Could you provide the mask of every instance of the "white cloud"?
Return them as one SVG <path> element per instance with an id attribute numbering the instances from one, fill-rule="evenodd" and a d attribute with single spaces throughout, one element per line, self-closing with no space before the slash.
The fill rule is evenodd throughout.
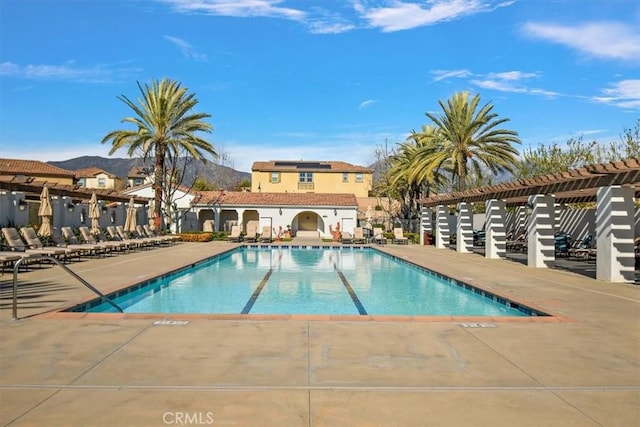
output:
<path id="1" fill-rule="evenodd" d="M 113 65 L 103 64 L 98 64 L 86 67 L 77 66 L 73 60 L 60 65 L 20 65 L 9 62 L 0 63 L 0 75 L 33 80 L 45 80 L 70 81 L 88 83 L 110 83 L 127 79 L 138 73 L 141 69 L 130 67 L 118 67 Z"/>
<path id="2" fill-rule="evenodd" d="M 201 13 L 214 15 L 238 17 L 272 17 L 289 19 L 294 20 L 302 20 L 306 17 L 306 13 L 301 10 L 278 6 L 283 0 L 200 0 L 196 1 L 190 0 L 158 0 L 172 6 L 178 11 L 186 13 Z"/>
<path id="3" fill-rule="evenodd" d="M 528 36 L 545 40 L 570 47 L 591 56 L 601 58 L 640 61 L 640 27 L 632 27 L 618 22 L 595 22 L 574 26 L 569 26 L 557 24 L 529 23 L 524 26 L 523 30 Z"/>
<path id="4" fill-rule="evenodd" d="M 193 59 L 197 61 L 206 62 L 208 58 L 206 54 L 200 53 L 195 50 L 192 45 L 183 39 L 171 36 L 165 35 L 164 38 L 172 43 L 177 46 L 185 57 L 189 59 Z"/>
<path id="5" fill-rule="evenodd" d="M 463 69 L 461 70 L 434 70 L 430 73 L 434 75 L 433 81 L 435 82 L 451 78 L 464 78 L 469 77 L 473 74 L 468 70 Z"/>
<path id="6" fill-rule="evenodd" d="M 435 70 L 430 72 L 435 76 L 433 80 L 434 82 L 446 79 L 457 78 L 464 79 L 474 77 L 468 82 L 478 87 L 485 89 L 511 93 L 519 93 L 535 95 L 541 95 L 547 97 L 553 97 L 561 95 L 555 92 L 542 89 L 529 87 L 528 83 L 532 79 L 540 78 L 540 74 L 536 72 L 511 71 L 501 72 L 491 72 L 483 75 L 472 72 L 468 70 L 463 69 L 461 70 Z"/>
<path id="7" fill-rule="evenodd" d="M 640 80 L 623 80 L 613 84 L 612 87 L 608 88 L 602 90 L 603 96 L 593 98 L 594 101 L 601 103 L 614 105 L 626 109 L 640 109 Z"/>
<path id="8" fill-rule="evenodd" d="M 377 102 L 371 99 L 370 99 L 364 101 L 359 104 L 358 108 L 361 109 L 368 107 Z"/>
<path id="9" fill-rule="evenodd" d="M 473 0 L 431 0 L 427 1 L 413 2 L 392 1 L 388 7 L 367 8 L 360 3 L 354 4 L 354 9 L 366 19 L 370 26 L 382 29 L 383 33 L 410 29 L 422 26 L 432 25 L 439 22 L 449 21 L 462 17 L 490 11 L 498 7 L 508 6 L 514 2 L 504 2 L 493 5 L 491 1 Z"/>

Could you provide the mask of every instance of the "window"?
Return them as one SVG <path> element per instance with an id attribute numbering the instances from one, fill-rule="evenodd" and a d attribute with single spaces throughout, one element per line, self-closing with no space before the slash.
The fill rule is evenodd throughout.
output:
<path id="1" fill-rule="evenodd" d="M 279 172 L 271 172 L 271 183 L 276 183 L 280 182 L 280 179 Z"/>
<path id="2" fill-rule="evenodd" d="M 362 183 L 363 181 L 363 173 L 356 173 L 355 176 L 355 182 L 358 183 Z"/>
<path id="3" fill-rule="evenodd" d="M 102 187 L 101 188 L 106 186 L 106 179 L 104 178 L 98 178 L 98 187 Z"/>
<path id="4" fill-rule="evenodd" d="M 86 178 L 80 178 L 77 183 L 79 187 L 86 187 Z"/>
<path id="5" fill-rule="evenodd" d="M 143 179 L 139 178 L 134 178 L 133 182 L 134 186 L 138 186 L 143 184 Z"/>
<path id="6" fill-rule="evenodd" d="M 311 172 L 300 172 L 299 175 L 299 183 L 313 183 L 313 173 Z"/>
<path id="7" fill-rule="evenodd" d="M 342 175 L 342 181 L 343 183 L 347 183 L 349 180 L 349 174 L 345 172 Z"/>

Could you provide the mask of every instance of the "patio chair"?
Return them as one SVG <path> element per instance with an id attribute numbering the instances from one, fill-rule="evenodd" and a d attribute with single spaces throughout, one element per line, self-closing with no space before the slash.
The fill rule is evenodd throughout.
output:
<path id="1" fill-rule="evenodd" d="M 73 248 L 53 246 L 45 247 L 35 231 L 32 227 L 21 227 L 20 232 L 24 240 L 29 247 L 35 249 L 41 249 L 51 251 L 54 256 L 62 255 L 63 260 L 67 262 L 70 257 L 76 257 L 80 259 L 81 251 Z"/>
<path id="2" fill-rule="evenodd" d="M 55 246 L 65 248 L 77 250 L 79 257 L 86 255 L 93 257 L 94 255 L 98 256 L 102 252 L 100 247 L 86 244 L 80 244 L 79 242 L 73 243 L 66 241 L 61 232 L 55 226 L 52 231 L 51 239 Z M 74 237 L 75 240 L 75 234 Z"/>
<path id="3" fill-rule="evenodd" d="M 96 237 L 93 236 L 87 226 L 82 226 L 78 228 L 80 229 L 81 237 L 85 243 L 95 245 L 99 245 L 106 251 L 107 249 L 110 253 L 114 251 L 126 251 L 129 246 L 122 242 L 110 241 L 100 233 L 97 235 L 102 235 L 103 237 L 99 242 Z M 64 234 L 64 227 L 63 232 Z"/>
<path id="4" fill-rule="evenodd" d="M 129 244 L 129 245 L 133 247 L 137 247 L 142 249 L 147 248 L 154 246 L 155 242 L 148 239 L 135 237 L 131 236 L 128 232 L 124 230 L 123 226 L 116 226 L 114 227 L 116 235 L 115 239 L 111 234 L 110 227 L 113 227 L 108 225 L 107 230 L 112 238 L 112 239 L 117 241 L 119 240 Z"/>
<path id="5" fill-rule="evenodd" d="M 0 272 L 3 276 L 5 267 L 9 267 L 13 268 L 16 262 L 22 258 L 20 254 L 16 252 L 4 251 L 0 251 Z"/>
<path id="6" fill-rule="evenodd" d="M 380 227 L 374 227 L 373 230 L 373 236 L 372 241 L 375 243 L 382 244 L 386 243 L 386 238 L 384 237 L 384 233 L 382 228 Z"/>
<path id="7" fill-rule="evenodd" d="M 181 240 L 179 236 L 170 234 L 161 234 L 154 230 L 152 230 L 148 224 L 144 224 L 143 227 L 144 230 L 149 237 L 160 237 L 164 238 L 168 241 L 174 243 L 175 243 Z"/>
<path id="8" fill-rule="evenodd" d="M 92 244 L 88 242 L 83 239 L 83 242 L 79 241 L 71 227 L 62 227 L 61 230 L 64 238 L 69 244 L 74 245 L 78 245 L 86 247 L 96 255 L 106 255 L 107 250 L 108 248 L 102 245 L 97 244 Z"/>
<path id="9" fill-rule="evenodd" d="M 593 248 L 595 242 L 592 235 L 589 234 L 582 239 L 574 241 L 571 246 L 567 251 L 567 257 L 569 258 L 584 259 L 588 258 Z"/>
<path id="10" fill-rule="evenodd" d="M 257 226 L 254 224 L 251 224 L 247 225 L 247 230 L 246 234 L 243 239 L 246 242 L 256 242 L 257 238 Z"/>
<path id="11" fill-rule="evenodd" d="M 354 230 L 353 244 L 362 244 L 366 243 L 366 240 L 364 236 L 364 232 L 362 227 L 356 227 Z"/>
<path id="12" fill-rule="evenodd" d="M 408 238 L 404 237 L 403 232 L 403 228 L 401 227 L 397 227 L 395 228 L 394 229 L 394 234 L 393 243 L 396 244 L 404 244 L 404 245 L 408 244 Z"/>
<path id="13" fill-rule="evenodd" d="M 264 226 L 262 230 L 262 233 L 260 237 L 260 242 L 263 243 L 268 243 L 272 242 L 272 231 L 270 226 Z"/>
<path id="14" fill-rule="evenodd" d="M 227 239 L 228 242 L 235 242 L 239 243 L 241 240 L 241 227 L 238 225 L 233 225 L 231 229 L 231 232 Z"/>
<path id="15" fill-rule="evenodd" d="M 342 232 L 341 233 L 340 242 L 344 244 L 352 244 L 354 241 L 353 236 L 350 232 L 344 231 Z"/>
<path id="16" fill-rule="evenodd" d="M 148 235 L 142 226 L 143 225 L 137 225 L 136 228 L 136 234 L 142 238 L 147 239 L 153 242 L 157 245 L 167 245 L 171 243 L 171 239 L 163 237 L 164 236 L 152 236 Z"/>
<path id="17" fill-rule="evenodd" d="M 47 249 L 43 248 L 35 248 L 31 247 L 24 242 L 15 228 L 10 227 L 2 228 L 2 233 L 9 248 L 13 251 L 28 254 L 35 256 L 53 256 L 59 258 L 64 256 L 66 252 L 62 249 L 52 248 Z"/>

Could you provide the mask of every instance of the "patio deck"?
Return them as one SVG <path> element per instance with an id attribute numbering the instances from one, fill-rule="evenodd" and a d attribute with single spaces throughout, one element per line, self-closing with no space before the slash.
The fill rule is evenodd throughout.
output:
<path id="1" fill-rule="evenodd" d="M 521 264 L 415 245 L 387 245 L 379 249 L 459 279 L 514 298 L 559 316 L 541 321 L 478 321 L 474 319 L 421 319 L 391 318 L 373 321 L 337 320 L 222 320 L 206 316 L 190 316 L 187 322 L 160 322 L 151 318 L 96 314 L 33 316 L 92 296 L 90 292 L 57 267 L 37 269 L 20 274 L 20 317 L 32 316 L 11 321 L 10 274 L 1 276 L 0 425 L 22 426 L 47 425 L 86 426 L 136 425 L 311 426 L 623 426 L 640 425 L 640 287 L 629 284 L 608 284 L 565 271 L 529 268 Z M 202 244 L 192 243 L 70 264 L 71 268 L 103 292 L 193 263 L 235 246 L 224 241 Z"/>

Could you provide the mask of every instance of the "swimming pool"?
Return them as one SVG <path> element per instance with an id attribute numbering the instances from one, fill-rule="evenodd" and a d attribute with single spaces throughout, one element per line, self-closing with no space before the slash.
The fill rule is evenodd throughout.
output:
<path id="1" fill-rule="evenodd" d="M 537 316 L 545 314 L 469 285 L 434 273 L 369 247 L 306 248 L 253 246 L 239 248 L 216 256 L 190 268 L 158 278 L 119 292 L 110 297 L 128 313 L 252 314 L 317 314 L 342 315 L 476 316 Z M 113 308 L 97 299 L 70 311 L 111 312 Z"/>

